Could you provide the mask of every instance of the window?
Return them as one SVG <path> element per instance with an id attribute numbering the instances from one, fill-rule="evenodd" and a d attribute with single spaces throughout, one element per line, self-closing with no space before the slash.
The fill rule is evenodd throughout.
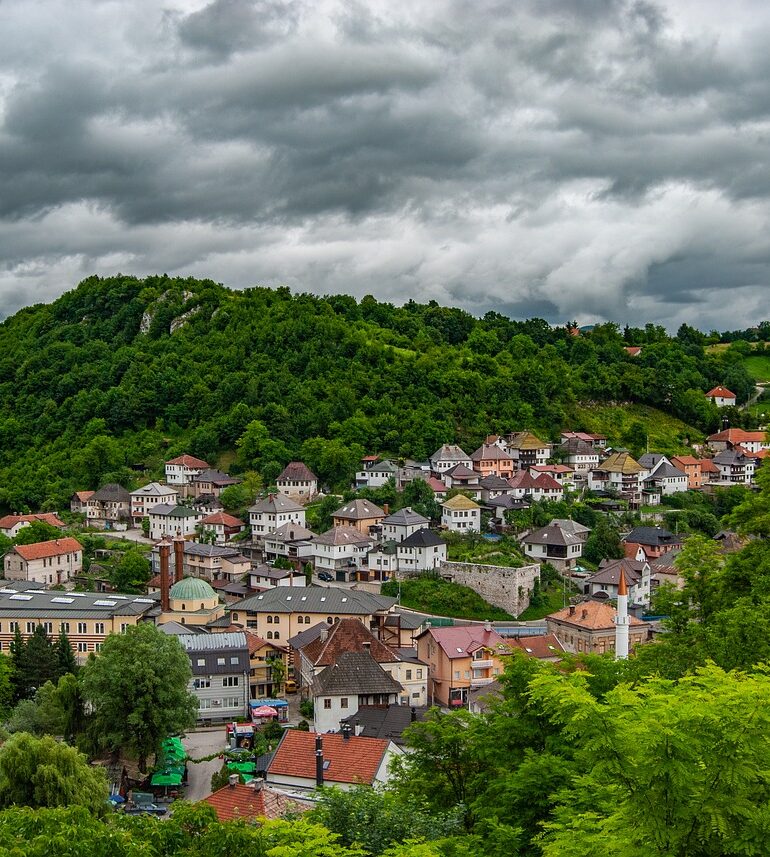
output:
<path id="1" fill-rule="evenodd" d="M 205 666 L 205 659 L 203 658 L 198 658 L 196 662 L 197 666 L 201 667 Z"/>
<path id="2" fill-rule="evenodd" d="M 268 615 L 267 618 L 267 623 L 272 624 L 273 620 L 273 619 L 272 615 Z"/>
<path id="3" fill-rule="evenodd" d="M 239 686 L 239 676 L 225 676 L 222 680 L 222 687 L 235 687 Z"/>
<path id="4" fill-rule="evenodd" d="M 217 665 L 222 666 L 224 666 L 227 660 L 223 657 L 218 657 L 217 660 Z"/>
<path id="5" fill-rule="evenodd" d="M 406 680 L 411 680 L 412 678 L 412 671 L 413 670 L 409 669 L 407 670 L 406 671 Z"/>
<path id="6" fill-rule="evenodd" d="M 94 647 L 95 651 L 100 651 L 102 647 L 102 643 L 100 642 L 98 642 L 94 644 Z"/>
<path id="7" fill-rule="evenodd" d="M 307 616 L 305 616 L 305 622 L 306 624 L 310 624 L 311 619 L 309 615 Z"/>
<path id="8" fill-rule="evenodd" d="M 341 698 L 340 703 L 340 707 L 344 709 L 348 709 L 348 698 Z"/>
<path id="9" fill-rule="evenodd" d="M 43 623 L 42 623 L 47 634 L 52 634 L 53 630 L 53 627 L 52 622 L 48 621 Z"/>
<path id="10" fill-rule="evenodd" d="M 237 622 L 239 619 L 239 614 L 237 613 L 233 613 L 232 616 L 232 620 Z"/>
<path id="11" fill-rule="evenodd" d="M 9 629 L 11 632 L 15 632 L 18 628 L 19 627 L 19 623 L 15 621 L 11 621 L 10 623 L 9 621 Z"/>
<path id="12" fill-rule="evenodd" d="M 420 693 L 419 692 L 416 692 L 412 693 L 412 698 L 417 699 L 421 698 L 420 697 Z"/>
<path id="13" fill-rule="evenodd" d="M 422 669 L 417 669 L 416 672 L 416 678 L 418 679 L 422 679 Z"/>
<path id="14" fill-rule="evenodd" d="M 105 627 L 104 623 L 100 622 L 96 622 L 98 623 L 95 623 L 95 633 L 103 635 L 105 632 Z"/>
<path id="15" fill-rule="evenodd" d="M 266 637 L 269 640 L 273 639 L 272 631 L 268 631 Z"/>
<path id="16" fill-rule="evenodd" d="M 331 703 L 331 699 L 327 698 L 325 699 L 324 700 L 324 709 L 328 710 L 332 707 Z"/>
<path id="17" fill-rule="evenodd" d="M 30 634 L 34 633 L 35 629 L 35 623 L 33 622 L 27 622 L 26 625 L 26 629 L 28 634 Z"/>
<path id="18" fill-rule="evenodd" d="M 333 620 L 331 616 L 328 616 L 326 620 L 328 624 L 332 624 L 333 622 Z"/>
<path id="19" fill-rule="evenodd" d="M 280 637 L 280 635 L 278 631 L 275 631 L 274 634 L 274 639 L 279 639 Z"/>
<path id="20" fill-rule="evenodd" d="M 83 622 L 78 622 L 77 629 L 78 634 L 83 634 L 87 633 L 87 623 Z"/>
<path id="21" fill-rule="evenodd" d="M 81 653 L 86 652 L 87 650 L 87 644 L 84 642 L 78 642 L 77 645 L 77 651 Z"/>
<path id="22" fill-rule="evenodd" d="M 280 622 L 280 617 L 274 614 L 273 619 L 274 624 L 279 624 Z"/>
<path id="23" fill-rule="evenodd" d="M 460 672 L 458 671 L 454 671 L 454 678 L 457 680 L 461 679 L 460 678 Z"/>
<path id="24" fill-rule="evenodd" d="M 230 659 L 230 664 L 233 665 L 237 665 L 239 664 L 239 660 L 238 656 L 231 656 Z"/>

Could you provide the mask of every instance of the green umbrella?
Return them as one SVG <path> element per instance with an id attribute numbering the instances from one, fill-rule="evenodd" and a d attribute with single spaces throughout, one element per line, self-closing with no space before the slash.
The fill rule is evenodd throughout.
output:
<path id="1" fill-rule="evenodd" d="M 250 762 L 227 762 L 227 768 L 234 771 L 238 771 L 240 773 L 255 773 L 256 767 L 254 763 Z"/>
<path id="2" fill-rule="evenodd" d="M 182 774 L 174 769 L 168 769 L 166 770 L 157 772 L 153 774 L 150 781 L 152 786 L 179 786 L 182 782 Z"/>

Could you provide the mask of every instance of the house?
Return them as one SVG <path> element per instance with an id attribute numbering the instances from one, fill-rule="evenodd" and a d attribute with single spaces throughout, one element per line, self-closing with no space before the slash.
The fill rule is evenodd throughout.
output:
<path id="1" fill-rule="evenodd" d="M 391 741 L 351 735 L 351 729 L 341 733 L 320 734 L 295 730 L 286 730 L 267 768 L 266 781 L 268 785 L 293 791 L 310 791 L 321 785 L 333 786 L 346 790 L 362 785 L 386 784 L 389 779 L 389 767 L 394 756 L 401 755 L 403 751 Z"/>
<path id="2" fill-rule="evenodd" d="M 509 486 L 509 495 L 514 499 L 519 500 L 532 498 L 537 488 L 536 477 L 527 470 L 520 470 L 512 478 L 508 480 Z"/>
<path id="3" fill-rule="evenodd" d="M 540 562 L 548 562 L 560 571 L 571 570 L 577 565 L 582 553 L 589 529 L 575 522 L 567 520 L 554 520 L 544 527 L 530 533 L 521 540 L 526 555 Z"/>
<path id="4" fill-rule="evenodd" d="M 560 435 L 560 445 L 573 438 L 584 441 L 593 447 L 604 449 L 606 447 L 607 437 L 601 434 L 592 433 L 580 431 L 562 431 Z"/>
<path id="5" fill-rule="evenodd" d="M 722 385 L 718 385 L 706 393 L 706 398 L 713 402 L 719 407 L 735 407 L 737 400 L 736 394 Z"/>
<path id="6" fill-rule="evenodd" d="M 282 569 L 267 565 L 259 565 L 250 569 L 249 576 L 249 586 L 253 589 L 269 589 L 277 586 L 294 587 L 303 587 L 307 585 L 305 574 L 292 569 Z"/>
<path id="7" fill-rule="evenodd" d="M 244 633 L 249 653 L 249 677 L 250 699 L 257 699 L 276 696 L 281 689 L 274 680 L 273 667 L 278 660 L 284 664 L 283 676 L 288 676 L 289 662 L 289 648 L 267 640 L 246 630 Z"/>
<path id="8" fill-rule="evenodd" d="M 238 820 L 253 821 L 263 818 L 273 820 L 282 818 L 288 814 L 294 815 L 306 811 L 312 806 L 308 803 L 302 803 L 287 797 L 283 792 L 265 786 L 261 779 L 255 779 L 247 784 L 233 782 L 202 799 L 213 808 L 219 822 Z"/>
<path id="9" fill-rule="evenodd" d="M 413 723 L 422 721 L 428 709 L 424 707 L 391 704 L 387 706 L 375 705 L 368 705 L 360 706 L 355 714 L 350 715 L 342 720 L 343 727 L 347 725 L 355 736 L 384 739 L 391 741 L 400 747 L 404 746 L 403 732 Z"/>
<path id="10" fill-rule="evenodd" d="M 620 576 L 624 577 L 630 605 L 646 605 L 650 604 L 652 569 L 648 560 L 637 561 L 632 559 L 624 558 L 612 560 L 603 560 L 598 571 L 584 581 L 585 594 L 595 597 L 613 600 L 617 598 Z"/>
<path id="11" fill-rule="evenodd" d="M 230 632 L 226 633 L 178 635 L 177 638 L 190 659 L 192 674 L 188 688 L 198 702 L 198 722 L 205 724 L 216 722 L 231 722 L 247 716 L 249 699 L 249 652 L 244 632 Z"/>
<path id="12" fill-rule="evenodd" d="M 245 522 L 231 515 L 220 511 L 205 517 L 200 520 L 200 527 L 204 533 L 214 533 L 217 544 L 224 544 L 234 537 L 245 531 L 246 527 Z"/>
<path id="13" fill-rule="evenodd" d="M 654 561 L 663 555 L 681 546 L 681 538 L 660 527 L 642 527 L 635 528 L 623 537 L 624 548 L 626 557 L 632 559 Z"/>
<path id="14" fill-rule="evenodd" d="M 464 464 L 459 464 L 443 472 L 442 479 L 447 489 L 455 489 L 460 490 L 477 499 L 481 497 L 480 478 L 479 473 L 468 468 Z"/>
<path id="15" fill-rule="evenodd" d="M 134 526 L 140 526 L 143 518 L 148 517 L 150 509 L 159 504 L 176 505 L 179 499 L 179 492 L 175 488 L 156 482 L 152 482 L 130 493 L 130 515 Z"/>
<path id="16" fill-rule="evenodd" d="M 267 561 L 273 561 L 279 558 L 288 559 L 295 567 L 299 568 L 306 563 L 312 561 L 313 551 L 312 543 L 317 535 L 300 524 L 289 522 L 277 527 L 275 531 L 264 537 L 265 544 L 264 556 Z"/>
<path id="17" fill-rule="evenodd" d="M 395 705 L 403 691 L 402 685 L 380 666 L 370 653 L 364 652 L 344 652 L 337 657 L 334 663 L 326 667 L 312 679 L 311 693 L 314 704 L 314 729 L 318 732 L 336 731 L 340 729 L 342 719 L 356 712 L 361 705 Z"/>
<path id="18" fill-rule="evenodd" d="M 377 456 L 368 456 L 362 460 L 362 468 L 356 472 L 354 487 L 357 490 L 364 488 L 378 488 L 384 486 L 392 479 L 395 481 L 398 475 L 398 466 L 389 460 L 382 460 L 381 462 Z"/>
<path id="19" fill-rule="evenodd" d="M 505 479 L 510 478 L 516 469 L 512 456 L 496 442 L 491 443 L 485 443 L 471 455 L 473 469 L 485 477 L 492 475 Z"/>
<path id="20" fill-rule="evenodd" d="M 186 506 L 167 504 L 158 504 L 148 509 L 149 527 L 149 538 L 153 540 L 161 540 L 164 536 L 191 539 L 197 535 L 197 527 L 204 517 L 202 513 Z"/>
<path id="21" fill-rule="evenodd" d="M 85 514 L 88 500 L 93 495 L 94 491 L 75 491 L 70 498 L 70 510 L 72 513 Z"/>
<path id="22" fill-rule="evenodd" d="M 541 501 L 546 500 L 555 502 L 564 498 L 564 488 L 561 483 L 545 472 L 537 476 L 530 468 L 529 475 L 535 477 L 532 492 L 532 499 L 536 501 Z"/>
<path id="23" fill-rule="evenodd" d="M 435 452 L 429 459 L 430 470 L 437 476 L 441 477 L 447 471 L 459 464 L 461 464 L 468 469 L 472 470 L 472 461 L 470 457 L 460 446 L 452 444 L 444 444 L 440 449 Z"/>
<path id="24" fill-rule="evenodd" d="M 618 451 L 609 455 L 609 457 L 588 473 L 588 488 L 593 491 L 603 491 L 613 493 L 628 501 L 630 506 L 635 507 L 641 505 L 643 492 L 643 482 L 648 473 L 627 451 Z"/>
<path id="25" fill-rule="evenodd" d="M 547 474 L 557 481 L 564 488 L 573 488 L 576 476 L 575 471 L 571 466 L 563 464 L 549 464 L 545 465 L 540 465 L 530 468 L 530 473 L 535 479 L 540 474 Z"/>
<path id="26" fill-rule="evenodd" d="M 231 476 L 219 470 L 209 468 L 202 471 L 192 477 L 192 487 L 194 496 L 197 497 L 204 495 L 212 495 L 218 499 L 221 495 L 222 491 L 229 487 L 239 484 L 243 480 Z"/>
<path id="27" fill-rule="evenodd" d="M 68 537 L 24 545 L 16 545 L 7 552 L 3 560 L 5 577 L 10 580 L 18 580 L 33 581 L 47 585 L 59 585 L 68 581 L 82 570 L 82 546 L 76 539 Z"/>
<path id="28" fill-rule="evenodd" d="M 253 539 L 263 539 L 269 534 L 273 533 L 285 524 L 294 524 L 300 527 L 305 527 L 305 508 L 287 495 L 273 493 L 258 501 L 248 509 L 252 536 Z"/>
<path id="29" fill-rule="evenodd" d="M 309 502 L 318 492 L 318 479 L 304 463 L 295 461 L 288 464 L 277 478 L 276 483 L 279 492 L 302 502 Z"/>
<path id="30" fill-rule="evenodd" d="M 41 522 L 60 529 L 64 529 L 66 525 L 58 516 L 57 513 L 52 512 L 50 513 L 43 513 L 23 515 L 6 515 L 0 519 L 0 533 L 5 536 L 11 539 L 15 539 L 21 529 L 35 522 Z M 94 492 L 80 492 L 85 494 Z"/>
<path id="31" fill-rule="evenodd" d="M 432 627 L 419 634 L 416 639 L 418 658 L 429 665 L 429 703 L 451 707 L 467 706 L 468 694 L 472 688 L 489 684 L 504 671 L 504 657 L 512 652 L 509 643 L 493 630 L 491 624 L 479 625 Z"/>
<path id="32" fill-rule="evenodd" d="M 414 532 L 411 536 L 396 544 L 397 566 L 399 575 L 404 575 L 436 569 L 443 562 L 447 559 L 447 543 L 431 530 L 425 528 Z"/>
<path id="33" fill-rule="evenodd" d="M 639 346 L 625 346 L 624 349 L 629 356 L 634 357 L 639 357 L 642 352 L 642 348 Z"/>
<path id="34" fill-rule="evenodd" d="M 89 653 L 99 651 L 108 634 L 123 632 L 140 621 L 151 620 L 158 607 L 156 599 L 131 595 L 78 592 L 67 592 L 38 588 L 39 584 L 32 584 L 32 588 L 17 589 L 12 586 L 4 586 L 0 591 L 0 648 L 4 653 L 9 651 L 17 627 L 25 640 L 33 633 L 37 625 L 41 625 L 50 637 L 56 637 L 62 629 L 66 633 L 78 661 L 84 663 Z"/>
<path id="35" fill-rule="evenodd" d="M 183 454 L 164 463 L 166 483 L 170 486 L 179 488 L 192 485 L 193 478 L 205 470 L 209 469 L 209 464 L 203 460 L 187 454 Z"/>
<path id="36" fill-rule="evenodd" d="M 745 451 L 751 453 L 756 453 L 770 448 L 767 431 L 748 431 L 737 428 L 729 428 L 709 436 L 707 442 L 712 450 L 719 452 L 739 446 Z"/>
<path id="37" fill-rule="evenodd" d="M 751 485 L 754 481 L 754 475 L 759 462 L 754 453 L 747 453 L 740 445 L 717 453 L 711 461 L 719 470 L 715 480 L 709 480 L 725 485 L 740 484 Z"/>
<path id="38" fill-rule="evenodd" d="M 332 624 L 321 622 L 289 640 L 294 656 L 295 674 L 303 695 L 307 695 L 316 679 L 322 671 L 339 663 L 345 653 L 367 654 L 391 677 L 399 683 L 402 689 L 394 703 L 422 706 L 427 703 L 427 664 L 419 660 L 413 650 L 394 647 L 383 642 L 357 618 L 348 618 Z M 359 704 L 384 704 L 370 700 Z M 354 714 L 351 701 L 351 709 L 347 714 Z"/>
<path id="39" fill-rule="evenodd" d="M 509 511 L 519 511 L 529 509 L 531 505 L 531 500 L 516 498 L 508 494 L 504 494 L 490 499 L 484 505 L 492 511 L 496 522 L 502 525 L 506 524 L 505 513 Z M 529 475 L 527 471 L 523 471 L 524 475 Z"/>
<path id="40" fill-rule="evenodd" d="M 452 532 L 481 532 L 481 510 L 478 504 L 463 495 L 459 494 L 442 503 L 442 526 Z"/>
<path id="41" fill-rule="evenodd" d="M 705 482 L 702 464 L 702 460 L 690 455 L 680 455 L 671 458 L 671 462 L 676 468 L 685 473 L 687 480 L 687 486 L 688 490 L 700 490 Z"/>
<path id="42" fill-rule="evenodd" d="M 387 580 L 397 572 L 398 568 L 398 560 L 396 546 L 396 542 L 392 540 L 378 542 L 369 552 L 367 556 L 367 563 L 368 569 L 375 580 Z"/>
<path id="43" fill-rule="evenodd" d="M 650 472 L 644 481 L 646 487 L 659 491 L 662 495 L 667 496 L 688 490 L 688 478 L 686 472 L 676 467 L 666 456 L 652 453 L 648 453 L 640 457 L 639 464 Z"/>
<path id="44" fill-rule="evenodd" d="M 224 617 L 225 611 L 218 594 L 209 582 L 202 578 L 186 577 L 170 585 L 167 607 L 165 604 L 161 588 L 161 610 L 156 620 L 159 625 L 169 622 L 178 622 L 184 625 L 202 628 Z"/>
<path id="45" fill-rule="evenodd" d="M 218 498 L 211 494 L 203 494 L 191 499 L 189 504 L 191 508 L 206 515 L 212 514 L 224 510 L 224 506 Z"/>
<path id="46" fill-rule="evenodd" d="M 344 618 L 358 618 L 371 628 L 383 629 L 386 617 L 393 611 L 396 599 L 359 590 L 312 585 L 302 588 L 278 587 L 250 596 L 233 605 L 230 610 L 230 621 L 252 631 L 267 640 L 285 640 L 323 620 L 330 625 Z"/>
<path id="47" fill-rule="evenodd" d="M 551 445 L 542 441 L 529 431 L 522 431 L 510 434 L 506 438 L 506 447 L 518 470 L 526 470 L 533 466 L 546 464 L 551 455 Z"/>
<path id="48" fill-rule="evenodd" d="M 251 569 L 251 562 L 241 554 L 237 548 L 230 546 L 210 545 L 187 540 L 183 542 L 182 564 L 182 576 L 190 576 L 199 577 L 210 581 L 223 580 L 233 581 L 242 579 Z M 159 544 L 152 548 L 151 559 L 153 574 L 158 575 L 160 570 L 159 551 Z"/>
<path id="49" fill-rule="evenodd" d="M 366 558 L 374 543 L 374 539 L 364 535 L 358 530 L 348 526 L 337 526 L 318 536 L 312 543 L 313 557 L 313 564 L 316 572 L 323 571 L 333 574 L 336 580 L 346 582 L 357 569 L 366 565 Z"/>
<path id="50" fill-rule="evenodd" d="M 113 524 L 127 522 L 130 518 L 130 512 L 131 498 L 129 492 L 119 484 L 109 483 L 93 493 L 86 503 L 86 516 L 89 525 L 105 528 Z"/>
<path id="51" fill-rule="evenodd" d="M 366 499 L 355 499 L 348 502 L 332 514 L 333 527 L 350 527 L 357 530 L 363 535 L 369 537 L 374 531 L 379 532 L 378 528 L 383 519 L 387 517 L 387 513 L 377 505 Z"/>
<path id="52" fill-rule="evenodd" d="M 572 468 L 575 473 L 576 479 L 581 480 L 585 479 L 588 472 L 598 466 L 600 461 L 600 454 L 599 449 L 580 437 L 568 437 L 557 449 L 560 458 Z"/>
<path id="53" fill-rule="evenodd" d="M 576 653 L 582 652 L 603 654 L 615 650 L 615 618 L 618 612 L 610 604 L 597 601 L 587 601 L 566 607 L 561 610 L 546 616 L 547 631 L 557 637 L 567 652 Z M 633 616 L 629 616 L 629 646 L 632 648 L 647 641 L 648 633 L 647 624 Z"/>
<path id="54" fill-rule="evenodd" d="M 564 647 L 555 635 L 551 634 L 512 636 L 507 640 L 513 650 L 519 649 L 529 656 L 541 660 L 555 663 L 561 661 Z"/>
<path id="55" fill-rule="evenodd" d="M 482 502 L 486 502 L 497 497 L 504 496 L 511 493 L 511 487 L 508 480 L 496 475 L 490 475 L 480 479 L 479 484 Z"/>
<path id="56" fill-rule="evenodd" d="M 383 539 L 399 542 L 410 536 L 415 532 L 429 526 L 430 522 L 426 517 L 414 511 L 409 507 L 405 507 L 385 517 L 381 522 Z"/>

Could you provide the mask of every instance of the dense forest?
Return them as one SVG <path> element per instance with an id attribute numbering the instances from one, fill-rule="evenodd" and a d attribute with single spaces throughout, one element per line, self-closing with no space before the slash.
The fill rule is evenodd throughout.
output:
<path id="1" fill-rule="evenodd" d="M 552 440 L 563 427 L 581 428 L 586 407 L 636 402 L 663 411 L 684 421 L 681 443 L 718 427 L 720 415 L 702 393 L 717 384 L 726 384 L 744 401 L 754 389 L 737 350 L 710 351 L 706 335 L 685 325 L 672 337 L 662 327 L 625 328 L 609 323 L 579 333 L 538 320 L 516 321 L 491 312 L 480 319 L 458 309 L 410 302 L 400 308 L 368 297 L 293 295 L 287 288 L 233 291 L 213 282 L 159 276 L 142 279 L 121 275 L 105 279 L 91 277 L 50 305 L 27 307 L 0 324 L 0 507 L 13 511 L 62 508 L 73 490 L 95 488 L 107 480 L 135 486 L 138 479 L 159 475 L 163 459 L 187 451 L 233 472 L 257 470 L 267 482 L 292 458 L 301 457 L 329 484 L 343 485 L 363 451 L 422 458 L 445 442 L 456 441 L 474 450 L 488 433 L 529 428 Z M 746 424 L 749 415 L 736 410 L 729 415 L 734 424 Z M 643 344 L 641 355 L 630 356 L 624 345 Z"/>

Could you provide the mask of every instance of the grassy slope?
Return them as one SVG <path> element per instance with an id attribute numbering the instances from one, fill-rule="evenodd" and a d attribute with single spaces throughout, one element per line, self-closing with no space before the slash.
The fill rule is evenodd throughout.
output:
<path id="1" fill-rule="evenodd" d="M 744 361 L 745 367 L 750 376 L 757 381 L 770 382 L 770 355 L 765 354 L 747 357 Z"/>
<path id="2" fill-rule="evenodd" d="M 436 578 L 422 577 L 411 580 L 400 581 L 401 603 L 404 607 L 431 614 L 456 618 L 484 620 L 504 620 L 512 618 L 508 613 L 489 604 L 471 588 Z M 382 594 L 392 596 L 398 595 L 399 584 L 393 580 L 382 585 Z"/>
<path id="3" fill-rule="evenodd" d="M 633 423 L 638 422 L 644 425 L 649 437 L 649 446 L 651 450 L 668 454 L 687 453 L 689 449 L 685 441 L 698 442 L 703 441 L 703 435 L 696 429 L 677 419 L 654 408 L 643 405 L 625 404 L 621 406 L 602 405 L 576 406 L 572 411 L 573 424 L 582 426 L 586 430 L 604 434 L 608 437 L 608 445 L 623 445 L 623 437 Z"/>

